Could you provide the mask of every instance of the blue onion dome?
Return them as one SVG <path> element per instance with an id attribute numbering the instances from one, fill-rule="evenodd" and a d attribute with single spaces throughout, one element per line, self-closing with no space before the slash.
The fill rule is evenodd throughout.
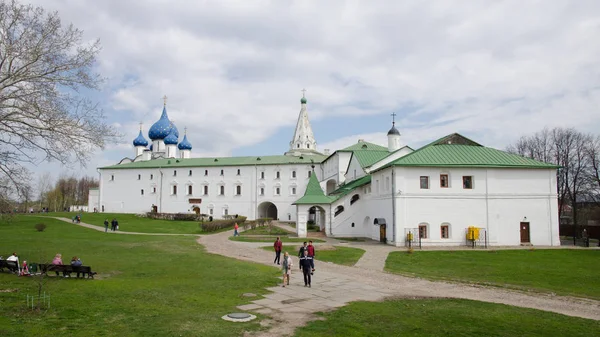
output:
<path id="1" fill-rule="evenodd" d="M 162 114 L 160 118 L 157 122 L 153 124 L 149 130 L 148 135 L 151 140 L 158 140 L 163 139 L 168 136 L 171 130 L 171 122 L 169 121 L 166 109 L 166 105 L 163 109 Z"/>
<path id="2" fill-rule="evenodd" d="M 175 128 L 171 128 L 171 130 L 167 137 L 164 138 L 164 144 L 167 145 L 176 145 L 178 142 L 178 136 L 175 135 Z"/>
<path id="3" fill-rule="evenodd" d="M 140 131 L 138 137 L 134 139 L 133 144 L 135 146 L 144 146 L 144 147 L 148 146 L 148 142 L 144 137 L 141 130 Z"/>
<path id="4" fill-rule="evenodd" d="M 176 136 L 178 140 L 179 136 L 180 135 L 178 130 L 176 126 L 171 122 L 171 129 L 175 130 L 174 131 L 175 138 Z"/>
<path id="5" fill-rule="evenodd" d="M 180 150 L 192 150 L 192 146 L 190 142 L 188 141 L 187 136 L 188 135 L 184 135 L 184 136 L 183 140 L 179 143 L 178 148 Z"/>

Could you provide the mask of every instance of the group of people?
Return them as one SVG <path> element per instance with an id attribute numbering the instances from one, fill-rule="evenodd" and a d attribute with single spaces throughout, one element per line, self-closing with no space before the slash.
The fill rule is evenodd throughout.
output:
<path id="1" fill-rule="evenodd" d="M 117 220 L 115 219 L 117 218 L 112 218 L 114 219 L 110 222 L 111 226 L 111 231 L 115 231 L 119 229 L 119 225 Z M 109 232 L 108 231 L 109 222 L 108 219 L 105 219 L 104 224 L 105 228 L 105 232 Z"/>
<path id="2" fill-rule="evenodd" d="M 307 242 L 303 242 L 303 246 L 299 250 L 298 254 L 299 262 L 299 267 L 303 274 L 305 287 L 311 287 L 312 279 L 312 275 L 314 275 L 315 269 L 314 265 L 315 249 L 312 241 L 309 241 L 307 246 Z M 293 267 L 293 260 L 286 251 L 282 262 L 280 258 L 283 246 L 280 237 L 277 238 L 274 244 L 275 256 L 274 264 L 282 265 L 283 279 L 283 287 L 290 284 L 291 271 Z"/>
<path id="3" fill-rule="evenodd" d="M 56 254 L 51 264 L 56 265 L 63 265 L 62 256 L 59 252 L 58 254 Z M 81 260 L 81 259 L 76 256 L 75 256 L 71 259 L 70 264 L 72 266 L 82 266 L 83 264 Z M 68 272 L 63 272 L 63 277 L 70 277 L 70 273 Z M 57 270 L 56 272 L 56 276 L 59 276 L 59 272 Z M 81 273 L 77 272 L 77 277 L 79 277 Z"/>

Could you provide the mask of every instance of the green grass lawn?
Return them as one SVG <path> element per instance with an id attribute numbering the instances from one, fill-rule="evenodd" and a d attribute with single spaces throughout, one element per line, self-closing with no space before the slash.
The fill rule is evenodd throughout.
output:
<path id="1" fill-rule="evenodd" d="M 513 307 L 505 305 L 465 300 L 447 299 L 434 299 L 418 300 L 406 299 L 404 300 L 390 300 L 376 303 L 370 302 L 355 302 L 338 310 L 321 314 L 326 319 L 311 322 L 296 330 L 295 337 L 340 336 L 406 336 L 410 337 L 451 336 L 476 336 L 499 337 L 527 336 L 531 337 L 564 336 L 594 336 L 600 331 L 600 321 L 572 317 L 537 310 Z"/>
<path id="2" fill-rule="evenodd" d="M 340 247 L 336 246 L 335 249 L 319 250 L 319 246 L 315 246 L 316 252 L 316 262 L 330 262 L 343 265 L 353 266 L 365 252 L 364 250 L 358 248 Z M 284 242 L 283 251 L 286 251 L 297 259 L 299 249 L 301 245 L 289 246 L 286 247 Z M 260 247 L 268 251 L 273 251 L 273 246 Z"/>
<path id="3" fill-rule="evenodd" d="M 336 246 L 334 250 L 326 250 L 316 251 L 315 255 L 317 261 L 331 262 L 338 264 L 352 266 L 360 259 L 365 252 L 365 250 L 357 248 L 343 247 Z"/>
<path id="4" fill-rule="evenodd" d="M 241 236 L 260 235 L 267 235 L 282 236 L 295 235 L 295 233 L 289 232 L 279 227 L 273 226 L 273 227 L 270 232 L 268 226 L 264 226 L 262 227 L 257 227 L 254 229 L 250 229 L 243 231 L 239 232 Z"/>
<path id="5" fill-rule="evenodd" d="M 5 256 L 15 250 L 22 260 L 33 262 L 50 261 L 56 253 L 62 253 L 65 263 L 76 254 L 98 274 L 94 280 L 49 277 L 43 291 L 51 296 L 51 309 L 35 313 L 26 308 L 26 295 L 36 294 L 37 278 L 0 273 L 0 336 L 28 336 L 43 335 L 66 336 L 241 336 L 245 330 L 259 330 L 258 320 L 246 323 L 224 322 L 220 317 L 228 313 L 240 311 L 235 307 L 255 299 L 240 296 L 247 292 L 262 294 L 266 292 L 265 287 L 275 286 L 280 272 L 277 268 L 245 262 L 206 253 L 201 245 L 197 244 L 194 237 L 161 236 L 110 235 L 52 219 L 46 219 L 47 229 L 43 232 L 35 232 L 34 225 L 40 218 L 20 216 L 9 224 L 0 223 L 1 254 Z"/>
<path id="6" fill-rule="evenodd" d="M 600 262 L 600 251 L 596 250 L 505 250 L 491 251 L 443 251 L 415 252 L 411 255 L 404 252 L 394 252 L 390 253 L 386 262 L 386 270 L 392 272 L 406 275 L 445 280 L 462 281 L 521 289 L 525 288 L 560 294 L 600 299 L 600 271 L 598 267 Z"/>
<path id="7" fill-rule="evenodd" d="M 119 231 L 149 233 L 168 233 L 191 234 L 200 234 L 202 231 L 197 221 L 178 221 L 151 219 L 138 216 L 134 214 L 91 213 L 82 213 L 82 222 L 104 228 L 103 221 L 108 218 L 109 224 L 109 231 L 112 218 L 116 218 L 119 223 Z M 41 216 L 62 217 L 70 219 L 76 215 L 76 212 L 57 212 L 59 213 L 35 214 Z"/>

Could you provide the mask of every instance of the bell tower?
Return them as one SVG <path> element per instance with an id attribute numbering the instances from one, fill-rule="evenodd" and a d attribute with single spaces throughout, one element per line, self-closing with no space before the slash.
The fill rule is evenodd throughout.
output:
<path id="1" fill-rule="evenodd" d="M 310 123 L 307 111 L 307 100 L 305 96 L 306 89 L 302 89 L 303 95 L 300 101 L 301 103 L 301 108 L 297 122 L 293 138 L 290 142 L 290 147 L 286 155 L 316 154 L 320 154 L 317 150 L 317 145 Z"/>

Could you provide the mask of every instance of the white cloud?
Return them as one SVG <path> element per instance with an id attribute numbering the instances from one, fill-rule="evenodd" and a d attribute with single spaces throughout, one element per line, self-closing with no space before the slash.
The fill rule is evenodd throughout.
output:
<path id="1" fill-rule="evenodd" d="M 144 121 L 146 131 L 161 113 L 163 93 L 169 95 L 168 112 L 180 130 L 188 126 L 195 154 L 228 155 L 235 149 L 264 141 L 279 128 L 292 126 L 297 120 L 300 89 L 306 86 L 311 119 L 336 118 L 343 122 L 344 116 L 365 116 L 400 111 L 398 125 L 406 144 L 424 143 L 453 132 L 463 133 L 484 144 L 501 148 L 521 135 L 534 132 L 546 126 L 572 126 L 584 131 L 599 130 L 600 73 L 600 1 L 540 1 L 464 2 L 430 1 L 426 2 L 354 1 L 224 1 L 220 2 L 160 1 L 109 1 L 83 2 L 72 0 L 51 3 L 35 0 L 39 4 L 59 11 L 63 20 L 85 30 L 87 39 L 100 38 L 104 47 L 98 59 L 100 72 L 108 78 L 108 105 L 119 119 L 128 144 L 137 133 L 137 121 Z M 352 134 L 318 147 L 335 149 L 350 145 L 360 138 L 383 144 L 387 144 L 384 125 L 380 135 L 349 129 Z M 107 158 L 115 147 L 102 155 Z"/>

